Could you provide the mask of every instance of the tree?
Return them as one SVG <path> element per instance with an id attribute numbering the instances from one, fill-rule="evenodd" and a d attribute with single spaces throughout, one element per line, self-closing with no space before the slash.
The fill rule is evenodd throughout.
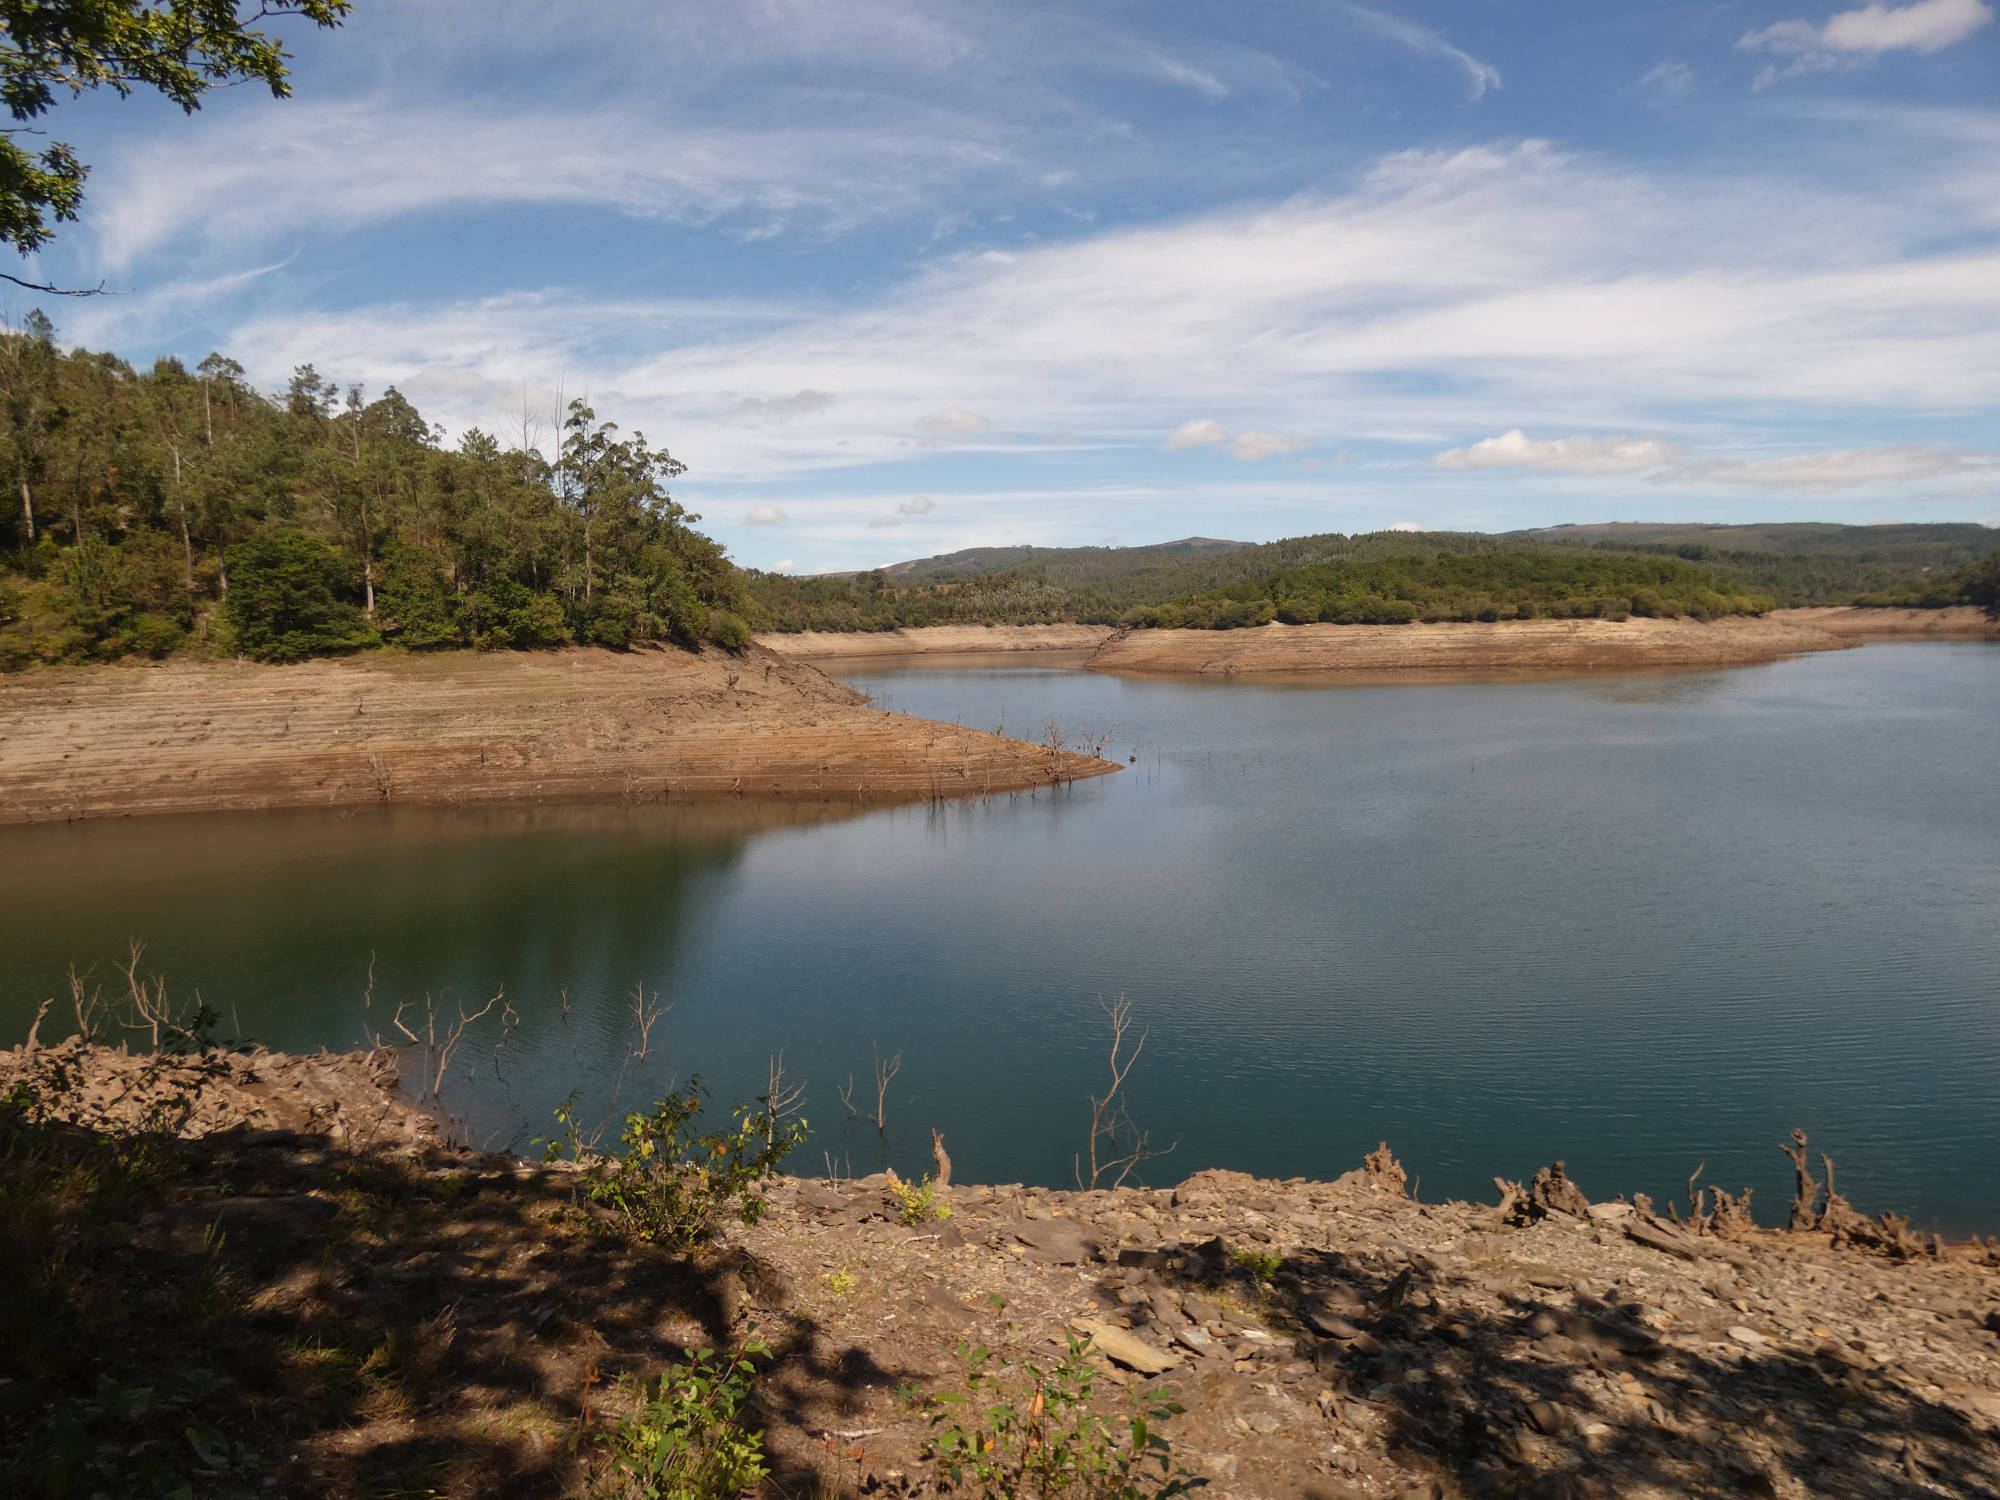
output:
<path id="1" fill-rule="evenodd" d="M 1983 608 L 1990 617 L 2000 620 L 2000 550 L 1997 550 L 1972 567 L 1964 574 L 1963 595 L 1967 602 Z"/>
<path id="2" fill-rule="evenodd" d="M 127 97 L 140 85 L 156 90 L 190 114 L 210 89 L 240 81 L 262 81 L 278 99 L 289 96 L 286 52 L 256 24 L 280 16 L 296 16 L 323 28 L 337 27 L 353 0 L 263 0 L 244 11 L 236 0 L 0 0 L 0 96 L 16 124 L 0 131 L 0 240 L 25 256 L 53 237 L 52 222 L 75 222 L 88 169 L 67 144 L 58 141 L 30 151 L 17 138 L 34 132 L 29 125 L 52 109 L 61 90 L 73 97 L 106 86 Z M 67 295 L 82 294 L 0 272 L 0 277 L 38 291 Z"/>

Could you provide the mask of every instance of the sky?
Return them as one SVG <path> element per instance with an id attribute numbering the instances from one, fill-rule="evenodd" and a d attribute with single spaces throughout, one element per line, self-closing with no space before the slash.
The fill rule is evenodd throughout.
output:
<path id="1" fill-rule="evenodd" d="M 339 31 L 278 23 L 293 56 L 293 98 L 232 87 L 190 117 L 154 97 L 66 101 L 45 122 L 93 165 L 83 215 L 21 273 L 120 295 L 39 301 L 66 343 L 115 350 L 136 363 L 224 351 L 273 391 L 302 363 L 373 395 L 393 384 L 447 430 L 548 443 L 558 400 L 579 397 L 688 465 L 674 492 L 744 565 L 799 572 L 865 567 L 977 545 L 1129 545 L 1195 534 L 1248 540 L 1396 527 L 1488 530 L 1606 520 L 2000 521 L 2000 29 L 1992 0 L 1915 0 L 1842 9 L 1798 0 L 1299 0 L 996 5 L 975 0 L 362 0 Z"/>

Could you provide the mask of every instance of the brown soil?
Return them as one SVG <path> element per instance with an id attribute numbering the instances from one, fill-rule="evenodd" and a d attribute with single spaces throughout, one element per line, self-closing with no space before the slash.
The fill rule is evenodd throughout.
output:
<path id="1" fill-rule="evenodd" d="M 771 633 L 756 636 L 757 643 L 783 655 L 811 659 L 942 653 L 971 653 L 1095 649 L 1114 633 L 1113 627 L 1084 625 L 1037 625 L 1029 626 L 946 626 L 913 628 L 881 632 L 825 632 Z"/>
<path id="2" fill-rule="evenodd" d="M 613 797 L 637 802 L 712 794 L 898 800 L 1018 789 L 1115 770 L 1108 763 L 979 732 L 878 711 L 810 666 L 752 646 L 740 654 L 669 649 L 364 657 L 286 667 L 177 663 L 34 671 L 0 679 L 0 823 L 153 813 L 408 802 L 460 804 Z"/>
<path id="3" fill-rule="evenodd" d="M 130 1225 L 104 1273 L 133 1283 L 116 1338 L 167 1387 L 177 1362 L 207 1362 L 205 1420 L 225 1430 L 286 1496 L 575 1494 L 601 1435 L 631 1406 L 619 1376 L 653 1377 L 683 1350 L 729 1344 L 754 1330 L 772 1345 L 755 1414 L 777 1468 L 764 1496 L 930 1496 L 921 1408 L 899 1390 L 954 1390 L 961 1342 L 987 1345 L 1005 1367 L 1053 1362 L 1078 1318 L 1097 1325 L 1099 1394 L 1165 1388 L 1188 1409 L 1165 1426 L 1174 1454 L 1221 1500 L 1459 1496 L 1990 1495 L 2000 1489 L 2000 1251 L 1976 1243 L 1886 1255 L 1821 1234 L 1745 1228 L 1692 1236 L 1623 1201 L 1592 1206 L 1557 1172 L 1543 1213 L 1524 1224 L 1474 1204 L 1418 1205 L 1386 1151 L 1333 1184 L 1202 1171 L 1173 1189 L 1084 1192 L 957 1186 L 946 1222 L 899 1223 L 881 1181 L 779 1180 L 765 1221 L 687 1258 L 589 1233 L 571 1172 L 437 1146 L 419 1122 L 384 1131 L 381 1057 L 247 1060 L 231 1088 L 262 1116 L 189 1145 L 180 1177 Z M 48 1404 L 71 1398 L 54 1375 L 0 1385 L 16 1436 L 46 1432 Z M 198 1352 L 173 1348 L 173 1294 L 187 1276 L 214 1283 Z M 67 1267 L 86 1252 L 58 1234 L 48 1251 Z M 26 1064 L 0 1053 L 0 1081 Z"/>
<path id="4" fill-rule="evenodd" d="M 1312 672 L 1333 674 L 1462 673 L 1482 675 L 1513 672 L 1546 674 L 1754 664 L 1803 652 L 1838 648 L 1852 643 L 1813 626 L 1773 618 L 1725 618 L 1706 624 L 1689 620 L 1632 619 L 1621 623 L 1599 619 L 1363 626 L 1274 624 L 1230 631 L 1140 630 L 1122 632 L 1104 642 L 1088 663 L 1092 670 L 1141 673 L 1243 674 Z"/>
<path id="5" fill-rule="evenodd" d="M 1769 619 L 1825 631 L 1846 638 L 1886 639 L 1907 638 L 1932 639 L 2000 639 L 2000 620 L 1971 605 L 1939 609 L 1804 608 L 1775 611 Z"/>

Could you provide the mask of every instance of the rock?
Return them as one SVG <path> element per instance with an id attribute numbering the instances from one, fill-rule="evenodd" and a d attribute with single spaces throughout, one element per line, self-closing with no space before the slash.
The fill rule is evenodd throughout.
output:
<path id="1" fill-rule="evenodd" d="M 1635 1213 L 1631 1204 L 1622 1202 L 1605 1202 L 1590 1205 L 1587 1210 L 1588 1216 L 1593 1220 L 1604 1223 L 1615 1223 L 1629 1218 Z"/>
<path id="2" fill-rule="evenodd" d="M 1527 1412 L 1530 1423 L 1539 1433 L 1554 1437 L 1565 1435 L 1574 1429 L 1574 1417 L 1567 1409 L 1556 1403 L 1545 1400 L 1537 1400 L 1529 1404 Z"/>
<path id="3" fill-rule="evenodd" d="M 1746 1326 L 1736 1325 L 1728 1329 L 1729 1337 L 1744 1346 L 1755 1349 L 1761 1349 L 1769 1346 L 1772 1341 L 1766 1336 Z"/>
<path id="4" fill-rule="evenodd" d="M 1059 1264 L 1080 1264 L 1095 1258 L 1098 1248 L 1097 1238 L 1082 1225 L 1071 1220 L 1053 1218 L 1023 1222 L 1013 1227 L 1013 1236 L 1036 1253 L 1036 1258 Z"/>
<path id="5" fill-rule="evenodd" d="M 1162 1271 L 1170 1268 L 1172 1257 L 1164 1251 L 1138 1248 L 1124 1248 L 1117 1251 L 1116 1264 L 1121 1267 L 1142 1269 L 1152 1271 Z"/>
<path id="6" fill-rule="evenodd" d="M 1560 1331 L 1561 1326 L 1553 1314 L 1546 1310 L 1541 1310 L 1532 1315 L 1523 1327 L 1523 1331 L 1528 1337 L 1538 1340 L 1546 1339 Z"/>
<path id="7" fill-rule="evenodd" d="M 1657 1222 L 1635 1219 L 1624 1224 L 1624 1233 L 1634 1242 L 1690 1262 L 1699 1261 L 1704 1248 L 1685 1234 Z"/>
<path id="8" fill-rule="evenodd" d="M 797 1192 L 797 1200 L 800 1206 L 818 1212 L 841 1212 L 849 1205 L 845 1195 L 832 1187 L 812 1182 L 801 1183 Z"/>
<path id="9" fill-rule="evenodd" d="M 1181 1362 L 1171 1352 L 1154 1348 L 1126 1331 L 1097 1320 L 1077 1317 L 1069 1325 L 1076 1332 L 1089 1338 L 1095 1347 L 1110 1360 L 1143 1375 L 1156 1375 L 1175 1368 Z"/>
<path id="10" fill-rule="evenodd" d="M 1177 1342 L 1197 1353 L 1207 1352 L 1215 1342 L 1208 1333 L 1197 1327 L 1190 1326 L 1175 1330 L 1174 1337 Z"/>
<path id="11" fill-rule="evenodd" d="M 1308 1322 L 1322 1333 L 1330 1337 L 1341 1339 L 1352 1339 L 1358 1337 L 1362 1331 L 1354 1324 L 1337 1313 L 1318 1298 L 1308 1298 L 1302 1305 L 1301 1311 Z"/>
<path id="12" fill-rule="evenodd" d="M 1268 1412 L 1256 1412 L 1245 1418 L 1246 1424 L 1250 1431 L 1262 1435 L 1266 1435 L 1277 1432 L 1283 1424 L 1280 1418 Z"/>

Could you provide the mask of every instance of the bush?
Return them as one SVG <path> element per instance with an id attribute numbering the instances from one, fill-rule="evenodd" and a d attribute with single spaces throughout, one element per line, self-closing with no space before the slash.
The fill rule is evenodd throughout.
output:
<path id="1" fill-rule="evenodd" d="M 226 609 L 243 653 L 264 662 L 293 662 L 319 655 L 355 650 L 375 643 L 377 637 L 358 607 L 343 597 L 353 586 L 346 563 L 332 548 L 296 530 L 278 530 L 254 536 L 233 548 L 229 555 L 230 585 Z"/>
<path id="2" fill-rule="evenodd" d="M 728 650 L 740 651 L 750 643 L 752 635 L 750 627 L 740 616 L 726 610 L 715 610 L 710 612 L 708 639 Z"/>
<path id="3" fill-rule="evenodd" d="M 601 1156 L 585 1148 L 575 1123 L 575 1097 L 555 1111 L 566 1136 L 545 1143 L 547 1160 L 558 1159 L 565 1150 L 584 1163 L 583 1195 L 609 1215 L 596 1226 L 639 1241 L 685 1250 L 716 1238 L 724 1215 L 732 1215 L 747 1227 L 759 1221 L 767 1203 L 758 1189 L 807 1134 L 804 1119 L 776 1120 L 766 1099 L 756 1107 L 735 1105 L 733 1126 L 697 1136 L 692 1130 L 707 1097 L 698 1078 L 657 1102 L 650 1111 L 626 1117 L 621 1156 Z"/>
<path id="4" fill-rule="evenodd" d="M 730 1500 L 768 1475 L 761 1433 L 745 1430 L 741 1423 L 755 1371 L 751 1356 L 769 1359 L 771 1350 L 760 1341 L 750 1340 L 730 1359 L 704 1350 L 662 1373 L 655 1388 L 638 1387 L 644 1394 L 640 1409 L 602 1440 L 612 1449 L 612 1483 L 598 1492 L 647 1500 Z"/>
<path id="5" fill-rule="evenodd" d="M 932 1434 L 923 1449 L 937 1492 L 1009 1500 L 1025 1496 L 1082 1500 L 1164 1500 L 1189 1493 L 1202 1482 L 1174 1462 L 1169 1443 L 1156 1427 L 1183 1408 L 1133 1391 L 1131 1412 L 1122 1418 L 1103 1417 L 1091 1408 L 1094 1375 L 1087 1341 L 1071 1335 L 1065 1355 L 1049 1371 L 1024 1361 L 1012 1382 L 987 1372 L 991 1351 L 961 1347 L 966 1391 L 928 1398 Z"/>

